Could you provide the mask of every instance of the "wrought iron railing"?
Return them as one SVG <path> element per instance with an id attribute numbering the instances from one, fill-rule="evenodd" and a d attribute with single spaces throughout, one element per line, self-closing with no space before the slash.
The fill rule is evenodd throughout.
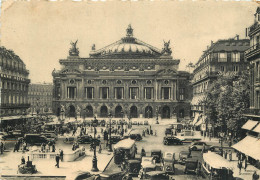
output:
<path id="1" fill-rule="evenodd" d="M 259 50 L 260 48 L 260 43 L 258 43 L 252 46 L 248 49 L 245 51 L 246 56 L 247 55 L 252 52 L 256 50 Z"/>
<path id="2" fill-rule="evenodd" d="M 249 115 L 260 115 L 260 109 L 246 109 L 244 112 L 244 114 Z"/>

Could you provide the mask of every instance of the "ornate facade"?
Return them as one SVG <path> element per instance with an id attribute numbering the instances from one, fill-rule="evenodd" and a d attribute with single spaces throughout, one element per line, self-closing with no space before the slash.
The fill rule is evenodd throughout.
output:
<path id="1" fill-rule="evenodd" d="M 59 61 L 62 67 L 60 71 L 54 70 L 52 74 L 53 76 L 54 89 L 53 110 L 57 115 L 64 111 L 66 116 L 75 117 L 91 117 L 95 116 L 100 117 L 107 117 L 110 112 L 114 117 L 147 118 L 155 118 L 158 114 L 159 118 L 172 119 L 184 118 L 190 116 L 189 105 L 191 97 L 189 96 L 190 86 L 189 82 L 190 76 L 189 72 L 178 71 L 178 67 L 180 60 L 173 59 L 171 55 L 172 52 L 169 46 L 170 42 L 164 42 L 164 48 L 160 50 L 133 37 L 133 30 L 129 24 L 126 36 L 120 40 L 101 49 L 97 50 L 94 44 L 89 58 L 83 58 L 79 57 L 79 51 L 76 46 L 77 42 L 71 43 L 72 47 L 69 52 L 67 59 L 62 59 Z"/>
<path id="2" fill-rule="evenodd" d="M 8 50 L 4 47 L 0 47 L 0 103 L 0 116 L 1 120 L 21 119 L 21 115 L 25 115 L 30 105 L 27 98 L 28 96 L 28 88 L 30 81 L 28 78 L 29 72 L 26 68 L 26 66 L 22 60 L 12 50 Z"/>
<path id="3" fill-rule="evenodd" d="M 53 86 L 52 84 L 44 83 L 40 83 L 36 84 L 31 84 L 29 85 L 28 98 L 30 105 L 30 113 L 33 114 L 51 114 L 52 112 L 52 106 L 53 90 Z"/>

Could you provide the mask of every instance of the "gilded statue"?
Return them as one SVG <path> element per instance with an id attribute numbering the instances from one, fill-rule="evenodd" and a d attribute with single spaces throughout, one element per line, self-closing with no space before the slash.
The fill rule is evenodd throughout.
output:
<path id="1" fill-rule="evenodd" d="M 164 41 L 164 48 L 162 50 L 162 54 L 171 55 L 172 51 L 170 47 L 170 40 L 167 42 Z"/>
<path id="2" fill-rule="evenodd" d="M 72 56 L 78 56 L 79 54 L 79 49 L 78 51 L 77 44 L 78 40 L 77 40 L 74 42 L 71 41 L 70 45 L 71 43 L 71 47 L 69 51 L 69 55 Z"/>

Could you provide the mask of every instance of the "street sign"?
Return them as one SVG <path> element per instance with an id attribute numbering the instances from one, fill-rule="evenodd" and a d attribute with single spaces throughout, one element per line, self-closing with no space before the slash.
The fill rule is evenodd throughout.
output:
<path id="1" fill-rule="evenodd" d="M 201 129 L 202 131 L 206 131 L 206 124 L 201 124 Z"/>

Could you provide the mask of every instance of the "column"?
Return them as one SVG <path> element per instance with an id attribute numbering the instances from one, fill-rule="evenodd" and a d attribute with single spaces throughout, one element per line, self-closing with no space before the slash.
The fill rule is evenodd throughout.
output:
<path id="1" fill-rule="evenodd" d="M 164 99 L 164 88 L 161 87 L 160 90 L 161 88 L 161 94 L 160 92 L 161 96 L 161 99 Z"/>
<path id="2" fill-rule="evenodd" d="M 129 99 L 131 99 L 131 93 L 132 89 L 130 87 L 129 89 L 130 93 L 129 94 Z"/>
<path id="3" fill-rule="evenodd" d="M 171 95 L 172 93 L 171 100 L 174 100 L 174 80 L 172 83 L 172 87 L 170 92 L 172 92 Z"/>
<path id="4" fill-rule="evenodd" d="M 121 90 L 122 99 L 124 99 L 124 91 L 122 87 Z"/>
<path id="5" fill-rule="evenodd" d="M 113 99 L 117 99 L 117 90 L 119 90 L 115 87 L 114 89 L 115 93 L 115 98 Z"/>
<path id="6" fill-rule="evenodd" d="M 158 84 L 156 79 L 155 81 L 155 100 L 159 99 L 158 98 Z"/>
<path id="7" fill-rule="evenodd" d="M 144 86 L 144 99 L 146 99 L 146 88 Z"/>
<path id="8" fill-rule="evenodd" d="M 92 93 L 92 97 L 91 97 L 93 100 L 94 96 L 94 88 L 92 87 L 91 89 Z"/>
<path id="9" fill-rule="evenodd" d="M 107 100 L 109 97 L 109 88 L 107 86 Z"/>

